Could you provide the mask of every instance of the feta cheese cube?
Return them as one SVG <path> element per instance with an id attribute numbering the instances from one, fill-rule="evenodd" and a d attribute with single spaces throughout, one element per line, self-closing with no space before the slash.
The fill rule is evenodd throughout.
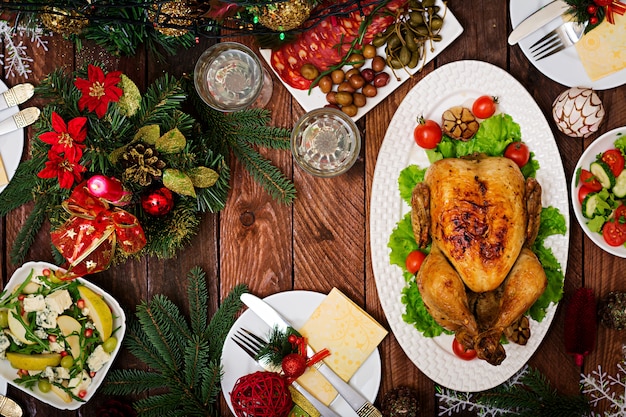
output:
<path id="1" fill-rule="evenodd" d="M 48 334 L 45 330 L 38 328 L 34 330 L 35 337 L 36 335 L 39 339 L 44 340 L 48 338 Z"/>
<path id="2" fill-rule="evenodd" d="M 91 383 L 91 379 L 88 373 L 84 370 L 75 377 L 71 379 L 68 386 L 71 390 L 74 395 L 79 396 L 80 391 L 87 389 Z"/>
<path id="3" fill-rule="evenodd" d="M 51 342 L 49 346 L 51 352 L 56 353 L 60 353 L 64 351 L 66 349 L 60 343 L 56 342 Z"/>
<path id="4" fill-rule="evenodd" d="M 102 345 L 98 345 L 92 353 L 87 360 L 87 364 L 89 368 L 92 372 L 96 372 L 100 370 L 104 364 L 108 362 L 111 358 L 110 354 L 104 351 Z"/>
<path id="5" fill-rule="evenodd" d="M 4 357 L 6 351 L 10 345 L 10 341 L 8 337 L 4 334 L 0 332 L 0 357 Z"/>
<path id="6" fill-rule="evenodd" d="M 23 310 L 26 312 L 39 312 L 45 310 L 46 304 L 43 295 L 39 294 L 40 295 L 30 295 L 24 298 L 23 303 Z"/>
<path id="7" fill-rule="evenodd" d="M 37 312 L 36 317 L 36 325 L 45 329 L 52 329 L 58 326 L 56 322 L 58 315 L 55 311 L 52 311 L 47 308 L 46 307 L 43 311 Z"/>
<path id="8" fill-rule="evenodd" d="M 55 312 L 60 315 L 61 314 L 72 305 L 73 301 L 68 290 L 59 290 L 61 291 L 56 291 L 49 295 L 45 297 L 45 303 L 49 310 Z"/>

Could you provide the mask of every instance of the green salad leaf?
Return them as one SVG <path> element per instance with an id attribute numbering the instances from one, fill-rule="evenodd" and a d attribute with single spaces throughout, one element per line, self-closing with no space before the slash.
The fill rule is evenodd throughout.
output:
<path id="1" fill-rule="evenodd" d="M 389 238 L 388 245 L 390 252 L 390 264 L 401 267 L 406 284 L 402 291 L 401 301 L 405 306 L 404 321 L 412 325 L 426 337 L 434 337 L 443 333 L 452 334 L 437 323 L 428 312 L 423 302 L 414 276 L 406 270 L 405 259 L 411 251 L 420 249 L 415 241 L 409 212 L 397 223 Z M 445 136 L 436 149 L 426 151 L 431 163 L 443 158 L 464 156 L 476 153 L 484 153 L 491 156 L 502 156 L 507 145 L 515 141 L 521 141 L 521 131 L 519 125 L 513 121 L 510 115 L 499 114 L 483 121 L 475 137 L 465 143 Z M 539 232 L 532 248 L 545 270 L 548 281 L 548 286 L 542 295 L 529 310 L 530 316 L 537 321 L 542 321 L 550 304 L 560 301 L 563 294 L 564 274 L 561 266 L 550 248 L 545 246 L 546 237 L 559 234 L 565 235 L 567 228 L 564 217 L 556 207 L 543 207 L 541 215 Z M 398 186 L 401 198 L 410 205 L 411 193 L 416 184 L 424 180 L 426 169 L 415 165 L 410 165 L 402 170 L 398 179 Z M 540 166 L 531 152 L 531 160 L 521 169 L 525 177 L 534 177 Z M 429 247 L 423 251 L 428 252 Z"/>

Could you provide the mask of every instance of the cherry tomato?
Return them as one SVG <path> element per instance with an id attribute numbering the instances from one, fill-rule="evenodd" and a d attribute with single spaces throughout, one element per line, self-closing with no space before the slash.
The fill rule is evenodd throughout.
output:
<path id="1" fill-rule="evenodd" d="M 412 274 L 416 274 L 419 270 L 426 255 L 423 251 L 415 250 L 410 252 L 406 259 L 406 269 Z"/>
<path id="2" fill-rule="evenodd" d="M 477 352 L 473 349 L 467 349 L 455 338 L 453 339 L 452 346 L 453 352 L 460 358 L 464 360 L 471 360 L 477 357 Z"/>
<path id="3" fill-rule="evenodd" d="M 583 186 L 588 188 L 592 191 L 598 191 L 602 190 L 602 186 L 595 176 L 589 171 L 584 169 L 581 169 L 579 178 L 580 182 Z"/>
<path id="4" fill-rule="evenodd" d="M 619 176 L 623 170 L 625 165 L 625 160 L 621 152 L 617 149 L 611 149 L 604 152 L 601 157 L 601 160 L 607 164 L 611 170 L 614 176 Z"/>
<path id="5" fill-rule="evenodd" d="M 504 156 L 514 161 L 519 167 L 523 167 L 529 161 L 530 157 L 530 152 L 528 146 L 521 142 L 517 141 L 508 145 L 504 152 Z"/>
<path id="6" fill-rule="evenodd" d="M 472 106 L 472 113 L 478 118 L 482 119 L 486 119 L 490 117 L 494 114 L 496 110 L 497 99 L 498 98 L 486 95 L 483 95 L 475 100 Z"/>
<path id="7" fill-rule="evenodd" d="M 589 193 L 594 192 L 594 191 L 589 188 L 585 186 L 581 186 L 578 190 L 578 200 L 581 206 L 585 198 Z"/>
<path id="8" fill-rule="evenodd" d="M 420 118 L 417 125 L 414 130 L 414 139 L 417 145 L 425 149 L 433 149 L 438 145 L 442 138 L 442 132 L 441 128 L 438 123 L 432 120 L 425 120 L 422 118 Z"/>
<path id="9" fill-rule="evenodd" d="M 611 246 L 620 246 L 626 243 L 626 228 L 620 226 L 617 222 L 611 220 L 606 222 L 602 228 L 602 232 L 605 242 Z"/>

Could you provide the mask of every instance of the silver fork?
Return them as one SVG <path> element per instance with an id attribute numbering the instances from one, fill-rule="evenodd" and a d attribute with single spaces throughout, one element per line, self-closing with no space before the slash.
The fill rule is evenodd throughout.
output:
<path id="1" fill-rule="evenodd" d="M 257 355 L 261 349 L 267 342 L 263 339 L 250 331 L 243 328 L 241 328 L 233 335 L 232 340 L 264 369 L 273 370 L 271 365 L 257 359 Z M 322 417 L 340 417 L 340 416 L 320 401 L 295 381 L 291 382 L 291 386 L 299 392 L 319 411 Z"/>
<path id="2" fill-rule="evenodd" d="M 540 39 L 530 47 L 530 51 L 534 58 L 538 60 L 545 58 L 563 50 L 573 45 L 581 39 L 588 22 L 581 23 L 570 21 L 564 23 Z"/>

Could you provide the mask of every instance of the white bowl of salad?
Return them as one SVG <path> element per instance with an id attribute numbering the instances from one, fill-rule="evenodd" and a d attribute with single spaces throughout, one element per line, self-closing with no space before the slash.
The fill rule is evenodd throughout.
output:
<path id="1" fill-rule="evenodd" d="M 625 166 L 626 144 L 626 126 L 607 132 L 594 141 L 585 151 L 581 157 L 575 169 L 571 185 L 572 204 L 577 219 L 585 233 L 595 244 L 607 252 L 619 257 L 626 258 L 626 170 Z"/>
<path id="2" fill-rule="evenodd" d="M 79 278 L 71 281 L 62 281 L 57 278 L 55 272 L 64 270 L 54 265 L 43 262 L 29 262 L 16 270 L 0 296 L 0 376 L 17 388 L 48 404 L 60 409 L 74 410 L 80 407 L 90 399 L 103 381 L 120 348 L 126 330 L 125 315 L 117 301 L 94 284 Z"/>

